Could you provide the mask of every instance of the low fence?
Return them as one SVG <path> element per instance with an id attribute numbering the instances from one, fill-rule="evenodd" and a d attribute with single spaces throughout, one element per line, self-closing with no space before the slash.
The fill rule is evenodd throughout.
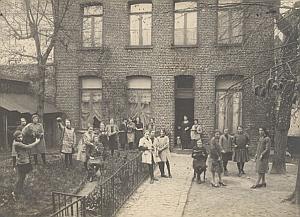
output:
<path id="1" fill-rule="evenodd" d="M 58 192 L 52 192 L 52 193 L 53 215 L 52 213 L 51 217 L 86 217 L 86 198 L 82 196 L 80 196 Z"/>
<path id="2" fill-rule="evenodd" d="M 118 169 L 115 173 L 105 180 L 97 185 L 93 192 L 89 194 L 86 200 L 86 207 L 89 214 L 101 217 L 109 217 L 114 216 L 117 212 L 131 195 L 140 185 L 148 176 L 148 168 L 142 163 L 141 159 L 141 155 L 139 155 L 126 163 Z"/>

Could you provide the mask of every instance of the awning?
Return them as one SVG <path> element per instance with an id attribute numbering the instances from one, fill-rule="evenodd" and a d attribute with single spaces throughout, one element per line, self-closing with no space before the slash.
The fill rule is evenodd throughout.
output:
<path id="1" fill-rule="evenodd" d="M 0 107 L 1 107 L 9 111 L 16 111 L 22 113 L 28 113 L 32 114 L 37 112 L 37 104 L 38 106 L 37 100 L 33 97 L 29 95 L 25 94 L 13 94 L 9 93 L 9 94 L 4 93 L 0 93 Z M 55 106 L 49 103 L 45 102 L 44 105 L 44 113 L 47 114 L 54 113 L 58 113 L 58 111 Z"/>

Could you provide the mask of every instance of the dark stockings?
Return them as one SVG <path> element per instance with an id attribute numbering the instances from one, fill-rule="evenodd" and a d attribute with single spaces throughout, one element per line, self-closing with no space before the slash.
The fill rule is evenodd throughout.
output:
<path id="1" fill-rule="evenodd" d="M 163 176 L 165 175 L 164 170 L 164 162 L 159 162 L 158 165 L 159 165 L 159 169 L 162 177 Z"/>
<path id="2" fill-rule="evenodd" d="M 154 179 L 154 173 L 153 164 L 148 164 L 149 170 L 149 172 L 151 179 Z"/>
<path id="3" fill-rule="evenodd" d="M 65 165 L 67 169 L 68 167 L 68 163 L 71 167 L 72 165 L 72 154 L 70 153 L 65 153 Z"/>
<path id="4" fill-rule="evenodd" d="M 168 160 L 167 159 L 166 163 L 168 171 L 168 175 L 171 176 L 170 168 L 170 164 Z"/>
<path id="5" fill-rule="evenodd" d="M 43 163 L 46 164 L 46 154 L 44 153 L 42 153 L 41 156 Z M 38 155 L 36 154 L 33 155 L 34 159 L 35 165 L 38 165 Z"/>
<path id="6" fill-rule="evenodd" d="M 129 149 L 132 150 L 133 148 L 133 142 L 130 142 L 129 145 Z"/>
<path id="7" fill-rule="evenodd" d="M 223 161 L 223 162 L 224 171 L 228 171 L 227 170 L 228 161 Z"/>
<path id="8" fill-rule="evenodd" d="M 246 163 L 242 163 L 238 162 L 237 164 L 238 170 L 240 174 L 243 173 L 244 173 L 244 164 Z"/>

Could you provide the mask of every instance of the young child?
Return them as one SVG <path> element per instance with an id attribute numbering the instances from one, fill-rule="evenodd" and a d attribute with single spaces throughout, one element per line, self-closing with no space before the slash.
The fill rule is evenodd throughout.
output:
<path id="1" fill-rule="evenodd" d="M 192 155 L 193 161 L 193 165 L 194 173 L 193 182 L 197 177 L 197 183 L 200 184 L 202 183 L 200 175 L 203 173 L 204 173 L 204 175 L 203 179 L 205 183 L 205 175 L 207 166 L 206 163 L 208 155 L 206 149 L 203 145 L 201 139 L 197 141 L 197 146 L 194 146 Z"/>
<path id="2" fill-rule="evenodd" d="M 93 181 L 96 176 L 96 174 L 99 169 L 101 173 L 104 169 L 104 163 L 106 160 L 108 156 L 108 154 L 105 149 L 102 143 L 100 142 L 99 137 L 100 136 L 95 136 L 93 142 L 94 145 L 91 147 L 90 148 L 88 156 L 88 179 L 91 183 Z"/>

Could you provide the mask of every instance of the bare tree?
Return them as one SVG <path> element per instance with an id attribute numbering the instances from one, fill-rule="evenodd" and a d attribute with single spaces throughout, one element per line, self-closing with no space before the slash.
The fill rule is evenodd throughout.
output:
<path id="1" fill-rule="evenodd" d="M 28 52 L 23 49 L 11 49 L 10 52 L 15 55 L 26 58 L 30 58 L 36 62 L 39 82 L 37 95 L 38 101 L 38 106 L 37 111 L 43 121 L 45 96 L 45 78 L 47 62 L 56 42 L 60 40 L 59 33 L 63 31 L 62 24 L 67 13 L 74 0 L 67 0 L 63 1 L 55 0 L 27 0 L 5 1 L 0 1 L 1 10 L 1 17 L 10 33 L 9 36 L 20 42 L 28 43 L 28 39 L 33 42 L 34 52 Z M 44 31 L 46 26 L 47 31 Z M 20 4 L 16 4 L 17 1 Z"/>

